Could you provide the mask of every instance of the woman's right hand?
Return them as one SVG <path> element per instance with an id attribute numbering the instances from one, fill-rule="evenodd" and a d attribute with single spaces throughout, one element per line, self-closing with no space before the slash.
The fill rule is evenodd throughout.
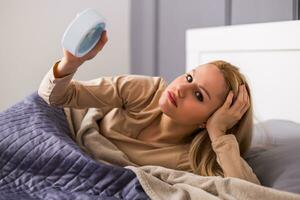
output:
<path id="1" fill-rule="evenodd" d="M 96 45 L 92 50 L 82 57 L 77 57 L 73 55 L 68 51 L 65 49 L 63 49 L 64 56 L 61 60 L 56 68 L 54 68 L 54 76 L 57 78 L 61 78 L 67 75 L 75 72 L 82 63 L 95 57 L 102 49 L 108 40 L 106 31 L 103 31 L 100 39 Z"/>
<path id="2" fill-rule="evenodd" d="M 107 32 L 108 31 L 104 30 L 101 35 L 101 37 L 97 44 L 96 44 L 94 48 L 85 55 L 81 57 L 77 57 L 70 53 L 70 52 L 63 48 L 64 60 L 69 63 L 71 63 L 75 66 L 79 66 L 80 65 L 84 62 L 88 60 L 90 60 L 94 58 L 102 49 L 105 45 L 108 40 L 107 33 Z"/>

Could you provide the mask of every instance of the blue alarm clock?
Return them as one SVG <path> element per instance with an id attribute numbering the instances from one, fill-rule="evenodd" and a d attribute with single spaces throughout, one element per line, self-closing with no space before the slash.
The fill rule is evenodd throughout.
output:
<path id="1" fill-rule="evenodd" d="M 76 57 L 81 57 L 85 55 L 96 45 L 100 38 L 102 33 L 105 29 L 106 24 L 104 19 L 96 10 L 92 9 L 87 9 L 77 14 L 76 18 L 70 23 L 63 35 L 62 42 L 62 46 Z"/>

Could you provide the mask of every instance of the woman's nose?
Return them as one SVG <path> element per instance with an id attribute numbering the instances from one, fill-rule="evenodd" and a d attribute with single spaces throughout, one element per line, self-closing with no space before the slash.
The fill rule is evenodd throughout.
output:
<path id="1" fill-rule="evenodd" d="M 195 90 L 197 86 L 193 83 L 181 83 L 183 84 L 179 84 L 177 87 L 178 95 L 179 98 L 183 98 L 190 92 Z"/>

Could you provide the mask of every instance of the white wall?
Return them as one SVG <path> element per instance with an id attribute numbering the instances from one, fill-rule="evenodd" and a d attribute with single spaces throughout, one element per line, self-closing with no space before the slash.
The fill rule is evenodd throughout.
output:
<path id="1" fill-rule="evenodd" d="M 129 26 L 130 0 L 28 0 L 24 1 L 16 0 L 0 0 L 0 22 L 1 26 L 0 31 L 0 58 L 1 62 L 0 67 L 0 111 L 1 111 L 16 103 L 29 94 L 37 90 L 41 80 L 56 60 L 61 58 L 62 54 L 61 45 L 61 38 L 65 30 L 68 25 L 76 15 L 76 13 L 88 8 L 94 8 L 106 18 L 109 41 L 97 57 L 83 65 L 74 77 L 80 80 L 87 80 L 103 76 L 115 75 L 125 73 L 129 73 L 130 55 L 129 49 Z"/>

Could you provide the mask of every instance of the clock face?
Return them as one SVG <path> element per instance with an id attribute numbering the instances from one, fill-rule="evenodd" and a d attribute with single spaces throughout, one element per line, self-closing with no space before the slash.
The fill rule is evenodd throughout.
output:
<path id="1" fill-rule="evenodd" d="M 96 44 L 100 38 L 103 31 L 103 26 L 100 25 L 102 24 L 98 24 L 92 29 L 88 32 L 82 40 L 78 49 L 78 53 L 83 55 L 84 54 L 85 54 L 93 48 Z"/>

